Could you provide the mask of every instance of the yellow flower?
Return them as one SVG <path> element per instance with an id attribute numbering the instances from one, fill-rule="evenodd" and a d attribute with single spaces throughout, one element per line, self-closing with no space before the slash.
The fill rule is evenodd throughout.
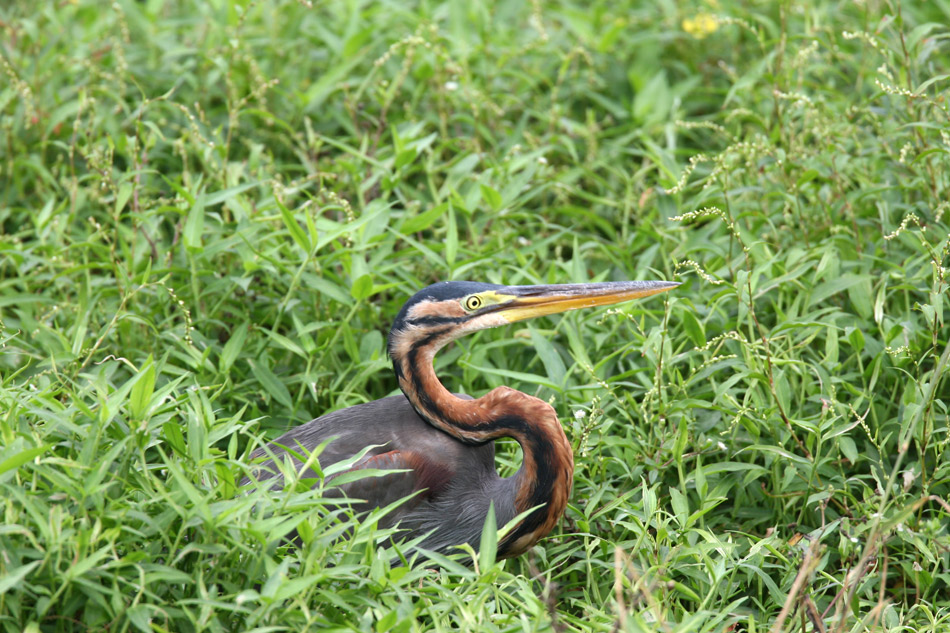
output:
<path id="1" fill-rule="evenodd" d="M 705 12 L 701 12 L 696 14 L 694 18 L 683 18 L 682 25 L 683 30 L 692 36 L 697 39 L 703 39 L 710 34 L 716 31 L 718 27 L 718 21 L 715 15 Z"/>

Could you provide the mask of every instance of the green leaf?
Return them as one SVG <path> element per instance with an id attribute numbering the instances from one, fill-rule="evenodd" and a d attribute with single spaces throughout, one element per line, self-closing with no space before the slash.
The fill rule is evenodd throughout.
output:
<path id="1" fill-rule="evenodd" d="M 204 213 L 204 194 L 199 194 L 192 205 L 186 220 L 183 232 L 183 241 L 186 248 L 191 252 L 197 252 L 201 250 L 203 244 L 202 239 L 205 218 Z"/>
<path id="2" fill-rule="evenodd" d="M 353 284 L 351 288 L 351 296 L 358 301 L 364 300 L 370 297 L 373 293 L 373 278 L 371 274 L 367 273 L 359 277 Z"/>
<path id="3" fill-rule="evenodd" d="M 848 342 L 855 351 L 862 352 L 865 347 L 865 339 L 862 331 L 858 328 L 855 327 L 846 329 Z"/>
<path id="4" fill-rule="evenodd" d="M 871 279 L 867 277 L 861 277 L 856 283 L 848 288 L 848 296 L 858 315 L 865 319 L 871 318 L 873 314 L 873 292 Z"/>
<path id="5" fill-rule="evenodd" d="M 0 597 L 11 589 L 19 587 L 24 580 L 33 570 L 44 562 L 43 560 L 38 560 L 14 568 L 0 577 Z"/>
<path id="6" fill-rule="evenodd" d="M 456 223 L 456 219 L 454 210 L 450 203 L 448 211 L 448 215 L 447 230 L 445 242 L 445 258 L 447 263 L 450 267 L 454 265 L 458 249 L 458 233 Z"/>
<path id="7" fill-rule="evenodd" d="M 205 195 L 204 206 L 207 207 L 215 206 L 231 199 L 243 192 L 260 185 L 260 182 L 255 181 L 246 183 L 232 187 L 212 192 Z"/>
<path id="8" fill-rule="evenodd" d="M 529 326 L 528 329 L 533 345 L 541 360 L 547 374 L 556 385 L 563 385 L 567 370 L 558 352 L 548 338 L 544 336 L 536 329 Z"/>
<path id="9" fill-rule="evenodd" d="M 791 390 L 785 375 L 784 371 L 778 368 L 773 368 L 773 378 L 776 397 L 783 411 L 787 412 L 791 410 Z"/>
<path id="10" fill-rule="evenodd" d="M 43 454 L 50 449 L 53 445 L 45 445 L 21 451 L 0 461 L 0 474 L 17 469 L 24 464 Z"/>
<path id="11" fill-rule="evenodd" d="M 682 416 L 678 424 L 677 434 L 673 450 L 673 456 L 678 466 L 682 467 L 683 457 L 689 437 L 689 427 L 686 416 Z"/>
<path id="12" fill-rule="evenodd" d="M 274 594 L 274 601 L 280 601 L 286 600 L 296 595 L 325 580 L 326 574 L 315 574 L 283 580 L 279 587 Z"/>
<path id="13" fill-rule="evenodd" d="M 178 455 L 185 456 L 188 454 L 187 445 L 185 441 L 180 422 L 177 421 L 163 423 L 163 434 L 165 439 L 172 448 Z"/>
<path id="14" fill-rule="evenodd" d="M 858 451 L 854 440 L 847 436 L 842 435 L 838 439 L 839 447 L 845 456 L 852 464 L 857 462 L 858 458 Z"/>
<path id="15" fill-rule="evenodd" d="M 690 309 L 686 309 L 679 312 L 679 317 L 682 324 L 687 335 L 696 347 L 703 347 L 706 343 L 706 338 L 703 326 Z"/>
<path id="16" fill-rule="evenodd" d="M 253 372 L 264 388 L 275 400 L 286 408 L 291 409 L 293 408 L 292 398 L 288 389 L 263 361 L 248 360 Z"/>
<path id="17" fill-rule="evenodd" d="M 119 216 L 131 197 L 133 192 L 133 185 L 127 181 L 121 185 L 116 196 L 114 211 L 115 216 Z"/>
<path id="18" fill-rule="evenodd" d="M 406 472 L 410 469 L 386 469 L 364 468 L 360 468 L 344 472 L 333 477 L 330 482 L 334 486 L 340 486 L 365 479 L 383 477 L 396 473 Z"/>
<path id="19" fill-rule="evenodd" d="M 803 173 L 798 179 L 796 183 L 796 187 L 800 188 L 804 185 L 820 176 L 820 174 L 817 170 L 813 169 L 809 169 Z"/>
<path id="20" fill-rule="evenodd" d="M 559 391 L 559 386 L 546 378 L 536 374 L 508 370 L 492 367 L 480 366 L 461 361 L 460 364 L 484 374 L 495 375 L 529 384 L 535 384 L 544 386 L 554 390 Z"/>
<path id="21" fill-rule="evenodd" d="M 294 242 L 306 253 L 310 253 L 312 246 L 307 235 L 289 210 L 278 200 L 277 202 L 283 223 L 288 230 Z"/>
<path id="22" fill-rule="evenodd" d="M 842 292 L 865 280 L 862 276 L 847 274 L 839 277 L 836 277 L 817 286 L 811 293 L 809 307 L 816 305 L 835 294 Z"/>
<path id="23" fill-rule="evenodd" d="M 484 522 L 480 541 L 479 552 L 479 561 L 481 572 L 484 573 L 494 565 L 497 556 L 498 534 L 498 530 L 493 502 L 491 502 Z"/>
<path id="24" fill-rule="evenodd" d="M 399 232 L 406 235 L 422 231 L 428 228 L 440 217 L 448 210 L 448 203 L 442 203 L 418 215 L 408 217 L 399 228 Z"/>
<path id="25" fill-rule="evenodd" d="M 394 165 L 397 170 L 410 164 L 415 160 L 418 154 L 418 150 L 413 147 L 400 151 L 396 156 Z"/>
<path id="26" fill-rule="evenodd" d="M 154 629 L 150 626 L 151 614 L 154 608 L 151 604 L 138 604 L 128 609 L 125 613 L 126 616 L 136 629 L 145 633 L 152 633 Z"/>
<path id="27" fill-rule="evenodd" d="M 689 514 L 689 505 L 686 496 L 678 489 L 674 487 L 669 487 L 671 506 L 674 515 L 681 528 L 685 528 L 688 526 Z"/>
<path id="28" fill-rule="evenodd" d="M 230 337 L 223 347 L 219 360 L 219 371 L 223 373 L 227 373 L 233 365 L 235 361 L 243 350 L 249 326 L 249 323 L 245 321 L 233 331 Z"/>
<path id="29" fill-rule="evenodd" d="M 282 347 L 287 350 L 302 358 L 306 358 L 307 356 L 306 352 L 296 343 L 290 339 L 282 335 L 267 329 L 262 328 L 261 331 L 268 337 L 276 342 Z"/>
<path id="30" fill-rule="evenodd" d="M 145 362 L 144 366 L 139 372 L 139 378 L 132 387 L 130 394 L 130 411 L 131 417 L 135 420 L 143 420 L 149 407 L 154 389 L 156 378 L 156 372 L 152 355 L 149 355 Z"/>
<path id="31" fill-rule="evenodd" d="M 498 211 L 502 208 L 503 202 L 501 195 L 493 188 L 484 184 L 480 184 L 480 189 L 482 197 L 493 211 Z"/>
<path id="32" fill-rule="evenodd" d="M 105 544 L 102 548 L 70 565 L 65 568 L 65 575 L 67 579 L 71 581 L 77 579 L 95 567 L 104 559 L 113 553 L 113 547 Z"/>
<path id="33" fill-rule="evenodd" d="M 311 278 L 308 282 L 311 287 L 332 300 L 348 306 L 353 304 L 351 295 L 344 290 L 341 286 L 323 278 Z"/>

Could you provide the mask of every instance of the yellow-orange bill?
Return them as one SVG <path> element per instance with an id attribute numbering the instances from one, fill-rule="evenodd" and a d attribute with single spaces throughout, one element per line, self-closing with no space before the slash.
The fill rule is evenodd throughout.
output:
<path id="1" fill-rule="evenodd" d="M 584 284 L 568 284 L 525 286 L 512 286 L 498 292 L 497 296 L 511 299 L 498 307 L 498 313 L 509 323 L 581 308 L 610 305 L 649 296 L 672 289 L 681 284 L 677 282 L 657 281 L 630 281 L 628 282 L 608 282 Z"/>

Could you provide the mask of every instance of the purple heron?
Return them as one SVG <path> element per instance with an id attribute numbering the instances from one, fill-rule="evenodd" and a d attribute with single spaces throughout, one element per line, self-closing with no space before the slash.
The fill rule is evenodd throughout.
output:
<path id="1" fill-rule="evenodd" d="M 422 538 L 419 547 L 444 553 L 465 542 L 477 549 L 491 503 L 499 529 L 524 512 L 531 511 L 498 542 L 498 557 L 519 556 L 552 530 L 565 510 L 572 487 L 574 455 L 552 405 L 506 386 L 499 387 L 476 399 L 451 393 L 441 384 L 433 368 L 433 357 L 441 347 L 466 333 L 575 309 L 614 304 L 663 292 L 680 285 L 674 282 L 642 281 L 547 285 L 508 286 L 462 281 L 437 283 L 418 292 L 405 303 L 395 320 L 389 336 L 388 349 L 402 394 L 332 412 L 291 430 L 267 446 L 252 452 L 251 459 L 270 458 L 259 466 L 260 481 L 280 476 L 273 459 L 284 460 L 288 449 L 312 451 L 328 441 L 317 457 L 321 468 L 355 456 L 372 446 L 349 470 L 376 469 L 396 471 L 380 476 L 363 478 L 339 486 L 340 493 L 353 500 L 355 512 L 363 512 L 414 495 L 379 521 L 382 527 L 398 525 L 406 539 Z M 495 467 L 493 439 L 512 438 L 521 445 L 523 457 L 519 470 L 508 478 L 499 477 Z M 316 472 L 304 468 L 301 478 L 319 478 Z M 292 458 L 298 470 L 304 465 Z"/>

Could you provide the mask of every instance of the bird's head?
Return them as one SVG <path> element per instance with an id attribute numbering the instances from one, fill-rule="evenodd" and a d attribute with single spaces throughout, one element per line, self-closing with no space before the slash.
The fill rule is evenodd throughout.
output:
<path id="1" fill-rule="evenodd" d="M 395 361 L 406 356 L 413 349 L 431 354 L 448 342 L 468 332 L 499 326 L 531 318 L 587 307 L 609 305 L 656 294 L 676 287 L 680 283 L 661 281 L 637 281 L 542 285 L 510 286 L 464 281 L 435 283 L 416 293 L 401 309 L 393 325 L 389 341 L 389 352 Z"/>

